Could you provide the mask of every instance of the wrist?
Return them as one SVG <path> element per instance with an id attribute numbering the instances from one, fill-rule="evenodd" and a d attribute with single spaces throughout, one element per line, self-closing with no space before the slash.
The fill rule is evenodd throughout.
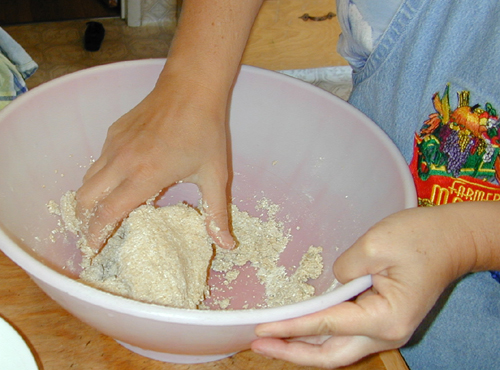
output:
<path id="1" fill-rule="evenodd" d="M 445 243 L 448 247 L 450 258 L 453 262 L 456 275 L 460 276 L 469 272 L 474 272 L 500 268 L 500 235 L 497 224 L 500 214 L 500 203 L 491 201 L 492 202 L 465 202 L 440 206 L 434 208 L 438 212 L 436 222 L 443 224 L 442 231 Z"/>
<path id="2" fill-rule="evenodd" d="M 194 96 L 207 94 L 211 94 L 213 99 L 224 100 L 224 105 L 229 96 L 237 74 L 237 68 L 230 72 L 230 68 L 223 69 L 216 65 L 210 64 L 201 60 L 193 60 L 184 56 L 169 56 L 155 86 L 161 88 L 167 85 L 174 85 L 176 92 L 187 91 Z"/>

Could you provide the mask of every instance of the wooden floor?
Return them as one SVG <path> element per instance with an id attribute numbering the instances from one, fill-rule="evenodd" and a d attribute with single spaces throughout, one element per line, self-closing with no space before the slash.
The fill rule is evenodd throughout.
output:
<path id="1" fill-rule="evenodd" d="M 20 24 L 58 21 L 110 17 L 116 17 L 120 15 L 119 7 L 111 8 L 105 5 L 107 1 L 101 0 L 0 0 L 0 26 Z"/>

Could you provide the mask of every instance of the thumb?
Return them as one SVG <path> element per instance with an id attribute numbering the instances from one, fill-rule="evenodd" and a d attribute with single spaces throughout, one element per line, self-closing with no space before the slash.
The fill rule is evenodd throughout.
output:
<path id="1" fill-rule="evenodd" d="M 212 177 L 209 181 L 198 184 L 203 198 L 203 210 L 205 214 L 207 231 L 210 236 L 219 247 L 226 249 L 233 249 L 236 244 L 234 239 L 230 231 L 229 220 L 228 198 L 226 190 L 227 186 L 227 177 L 224 179 Z"/>
<path id="2" fill-rule="evenodd" d="M 345 284 L 359 277 L 372 274 L 373 272 L 370 268 L 369 263 L 366 263 L 367 257 L 362 254 L 357 248 L 356 244 L 354 244 L 336 259 L 333 265 L 333 274 L 340 283 Z"/>

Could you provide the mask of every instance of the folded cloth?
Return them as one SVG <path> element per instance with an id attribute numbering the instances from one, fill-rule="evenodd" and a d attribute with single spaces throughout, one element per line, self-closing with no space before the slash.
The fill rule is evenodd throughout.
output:
<path id="1" fill-rule="evenodd" d="M 25 80 L 33 74 L 38 68 L 38 66 L 23 48 L 6 32 L 0 27 L 0 110 L 4 107 L 18 96 L 27 91 Z"/>
<path id="2" fill-rule="evenodd" d="M 27 91 L 27 88 L 24 80 L 21 74 L 13 64 L 0 52 L 0 109 L 2 109 L 18 96 L 22 94 Z"/>
<path id="3" fill-rule="evenodd" d="M 20 45 L 4 30 L 0 26 L 0 52 L 6 56 L 16 67 L 25 80 L 29 77 L 38 69 L 38 65 Z"/>

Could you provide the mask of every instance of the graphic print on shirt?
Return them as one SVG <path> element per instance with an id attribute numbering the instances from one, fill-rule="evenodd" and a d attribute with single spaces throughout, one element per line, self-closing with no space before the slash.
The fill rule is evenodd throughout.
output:
<path id="1" fill-rule="evenodd" d="M 488 102 L 482 104 L 471 104 L 471 93 L 467 91 L 462 91 L 457 94 L 456 109 L 451 109 L 449 92 L 450 87 L 448 84 L 441 98 L 438 92 L 433 95 L 432 99 L 435 110 L 424 123 L 420 131 L 415 134 L 414 153 L 410 168 L 413 175 L 419 200 L 419 206 L 431 206 L 466 201 L 500 200 L 500 124 L 496 109 Z"/>

